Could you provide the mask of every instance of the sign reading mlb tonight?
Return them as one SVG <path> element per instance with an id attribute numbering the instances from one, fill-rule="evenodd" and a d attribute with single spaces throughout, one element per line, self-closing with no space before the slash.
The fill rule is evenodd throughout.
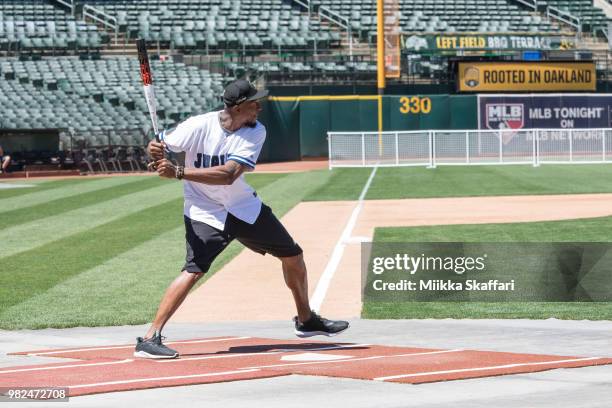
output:
<path id="1" fill-rule="evenodd" d="M 478 95 L 479 129 L 551 129 L 566 128 L 570 129 L 601 128 L 607 128 L 612 127 L 612 94 L 551 94 L 547 95 Z"/>

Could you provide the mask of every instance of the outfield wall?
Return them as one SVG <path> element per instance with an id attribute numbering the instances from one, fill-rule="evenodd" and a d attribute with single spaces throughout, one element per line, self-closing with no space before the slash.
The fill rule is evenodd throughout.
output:
<path id="1" fill-rule="evenodd" d="M 507 129 L 559 129 L 612 128 L 612 94 L 584 94 L 540 94 L 420 95 L 382 95 L 382 122 L 384 131 Z M 345 96 L 329 96 L 271 97 L 265 103 L 261 118 L 268 130 L 268 139 L 261 156 L 262 161 L 298 160 L 304 157 L 319 157 L 328 155 L 327 132 L 378 132 L 378 95 L 361 96 L 349 95 Z"/>
<path id="2" fill-rule="evenodd" d="M 262 151 L 260 160 L 267 161 L 298 160 L 304 157 L 319 157 L 328 155 L 327 131 L 378 131 L 378 96 L 342 96 L 271 97 L 266 101 L 260 119 L 268 129 L 268 140 Z M 383 97 L 383 130 L 464 129 L 477 128 L 477 97 L 473 95 L 395 95 Z"/>

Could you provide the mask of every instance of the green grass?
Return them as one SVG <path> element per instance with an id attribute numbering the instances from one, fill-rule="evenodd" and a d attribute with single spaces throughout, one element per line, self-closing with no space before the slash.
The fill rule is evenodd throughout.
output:
<path id="1" fill-rule="evenodd" d="M 122 185 L 126 183 L 125 179 L 121 177 L 100 177 L 102 178 L 85 179 L 85 181 L 77 180 L 75 184 L 62 185 L 61 188 L 43 189 L 38 189 L 39 185 L 29 184 L 36 187 L 24 188 L 21 189 L 23 194 L 11 197 L 4 198 L 0 198 L 2 205 L 0 208 L 0 213 L 4 213 L 28 207 L 32 207 L 48 203 L 55 200 L 66 199 L 83 194 L 87 194 L 98 190 Z M 128 181 L 145 180 L 156 177 L 146 176 L 139 177 L 130 177 Z M 46 182 L 41 183 L 46 185 Z"/>
<path id="2" fill-rule="evenodd" d="M 481 196 L 560 194 L 595 193 L 603 193 L 612 192 L 612 184 L 610 180 L 612 165 L 546 165 L 536 168 L 529 166 L 475 166 L 471 167 L 443 166 L 433 169 L 421 167 L 379 168 L 365 199 L 391 199 L 441 197 Z M 328 200 L 353 200 L 357 199 L 372 169 L 334 169 L 328 183 L 307 196 L 307 200 L 315 201 Z"/>
<path id="3" fill-rule="evenodd" d="M 15 182 L 15 184 L 23 184 L 32 185 L 33 187 L 9 189 L 4 189 L 0 190 L 0 199 L 14 197 L 29 194 L 33 192 L 37 192 L 59 188 L 68 187 L 78 184 L 86 183 L 91 180 L 84 178 L 82 179 L 67 179 L 48 181 L 39 181 L 33 182 L 29 181 L 19 182 Z M 13 184 L 11 182 L 6 184 Z"/>
<path id="4" fill-rule="evenodd" d="M 607 242 L 612 241 L 612 216 L 595 218 L 537 222 L 492 224 L 431 226 L 421 227 L 394 227 L 376 228 L 374 242 L 380 242 L 572 242 L 576 241 L 585 242 Z"/>
<path id="5" fill-rule="evenodd" d="M 0 328 L 4 329 L 142 324 L 151 320 L 163 292 L 169 283 L 178 273 L 184 261 L 184 228 L 182 224 L 182 200 L 179 183 L 163 182 L 161 188 L 152 183 L 145 191 L 112 198 L 103 203 L 93 203 L 91 197 L 84 197 L 82 208 L 77 208 L 59 217 L 67 216 L 73 213 L 96 213 L 109 222 L 99 222 L 90 228 L 79 224 L 66 226 L 58 238 L 0 258 L 5 273 L 0 274 Z M 248 174 L 247 180 L 280 217 L 303 199 L 304 195 L 324 184 L 329 176 L 327 172 L 289 174 Z M 211 276 L 244 248 L 235 241 L 217 259 L 207 276 Z M 134 201 L 125 215 L 113 218 L 113 212 L 87 210 L 93 208 L 112 208 L 114 203 L 128 201 L 133 195 Z M 140 201 L 144 193 L 152 195 L 164 193 L 163 197 L 143 205 Z M 52 216 L 39 219 L 36 223 L 42 223 L 58 217 Z M 77 207 L 77 197 L 71 197 L 71 208 Z M 135 183 L 133 178 L 126 178 L 125 186 Z"/>
<path id="6" fill-rule="evenodd" d="M 152 177 L 132 181 L 115 186 L 108 187 L 76 195 L 60 198 L 35 205 L 4 212 L 0 218 L 0 229 L 28 222 L 63 213 L 86 206 L 97 204 L 148 189 L 154 187 L 160 186 L 167 181 Z"/>
<path id="7" fill-rule="evenodd" d="M 372 170 L 367 168 L 363 169 L 355 168 L 357 169 L 347 169 L 321 170 L 321 172 L 327 172 L 329 175 L 328 182 L 316 189 L 306 196 L 305 201 L 324 201 L 347 200 L 357 200 Z"/>
<path id="8" fill-rule="evenodd" d="M 611 242 L 612 216 L 599 218 L 527 223 L 435 226 L 429 227 L 404 227 L 376 228 L 374 242 L 379 243 L 424 242 L 602 242 Z M 554 317 L 564 319 L 612 320 L 612 303 L 602 302 L 575 302 L 571 303 L 549 302 L 420 302 L 384 302 L 366 301 L 363 306 L 362 317 L 376 319 L 443 318 L 521 318 L 542 319 Z"/>
<path id="9" fill-rule="evenodd" d="M 184 261 L 184 228 L 182 224 L 182 192 L 180 183 L 144 176 L 91 178 L 37 182 L 25 181 L 19 184 L 36 184 L 30 188 L 0 190 L 0 223 L 3 235 L 0 247 L 0 328 L 4 329 L 142 324 L 151 320 L 163 291 L 179 271 Z M 545 166 L 535 169 L 528 166 L 484 167 L 443 167 L 433 170 L 418 168 L 379 169 L 367 199 L 450 196 L 611 192 L 608 174 L 610 166 L 580 166 Z M 612 222 L 610 218 L 546 223 L 378 229 L 375 238 L 391 242 L 414 241 L 503 241 L 556 240 L 607 241 Z M 302 200 L 357 200 L 372 169 L 338 169 L 289 174 L 247 174 L 247 180 L 280 218 Z M 561 318 L 610 318 L 609 304 L 520 304 L 512 307 L 470 303 L 450 306 L 437 303 L 389 305 L 365 304 L 363 315 L 371 318 L 428 317 L 544 317 L 554 315 Z M 244 248 L 235 241 L 217 259 L 207 276 L 211 276 Z"/>
<path id="10" fill-rule="evenodd" d="M 462 319 L 472 318 L 477 319 L 544 319 L 553 318 L 571 320 L 612 320 L 612 303 L 604 302 L 531 302 L 511 303 L 489 302 L 425 302 L 403 303 L 375 302 L 366 302 L 362 310 L 362 317 L 368 319 L 441 319 L 445 318 Z"/>

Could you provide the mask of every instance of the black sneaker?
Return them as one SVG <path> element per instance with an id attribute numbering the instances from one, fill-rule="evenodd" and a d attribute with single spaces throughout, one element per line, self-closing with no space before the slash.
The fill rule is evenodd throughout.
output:
<path id="1" fill-rule="evenodd" d="M 176 358 L 179 356 L 178 352 L 169 348 L 162 343 L 162 337 L 158 332 L 151 339 L 144 339 L 140 337 L 137 338 L 137 343 L 135 349 L 134 356 L 137 357 L 152 359 L 171 359 Z"/>
<path id="2" fill-rule="evenodd" d="M 310 319 L 304 323 L 299 322 L 298 317 L 294 317 L 295 327 L 295 334 L 299 337 L 303 338 L 317 335 L 334 336 L 343 332 L 349 327 L 349 322 L 340 320 L 336 321 L 323 318 L 313 311 L 312 310 Z"/>

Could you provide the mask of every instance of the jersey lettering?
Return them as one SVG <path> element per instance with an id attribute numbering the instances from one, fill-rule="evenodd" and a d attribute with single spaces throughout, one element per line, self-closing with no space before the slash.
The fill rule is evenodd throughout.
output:
<path id="1" fill-rule="evenodd" d="M 226 155 L 213 155 L 213 156 L 201 153 L 197 153 L 196 159 L 194 162 L 194 167 L 199 168 L 204 168 L 215 167 L 220 165 L 224 165 L 226 162 Z"/>

